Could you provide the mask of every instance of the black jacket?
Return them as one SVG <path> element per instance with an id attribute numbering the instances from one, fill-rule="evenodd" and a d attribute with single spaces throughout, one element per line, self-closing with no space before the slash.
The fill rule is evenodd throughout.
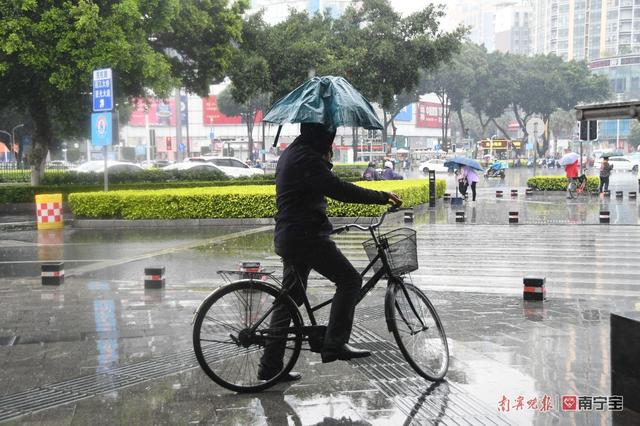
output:
<path id="1" fill-rule="evenodd" d="M 276 223 L 274 240 L 276 253 L 284 257 L 290 257 L 303 250 L 318 239 L 327 238 L 332 230 L 332 226 L 326 214 L 327 205 L 325 196 L 343 202 L 369 204 L 384 204 L 388 202 L 389 194 L 385 192 L 369 190 L 342 180 L 331 171 L 332 164 L 324 160 L 320 152 L 316 150 L 302 137 L 298 137 L 281 155 L 276 168 L 277 213 L 275 217 Z"/>

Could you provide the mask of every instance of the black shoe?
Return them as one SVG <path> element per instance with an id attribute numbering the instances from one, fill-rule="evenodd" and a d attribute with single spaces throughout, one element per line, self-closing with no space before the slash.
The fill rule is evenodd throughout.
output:
<path id="1" fill-rule="evenodd" d="M 289 372 L 280 379 L 281 382 L 287 382 L 300 380 L 302 378 L 302 374 L 298 372 L 292 371 Z M 272 374 L 267 374 L 259 373 L 258 375 L 258 379 L 261 380 L 269 380 L 275 376 Z"/>
<path id="2" fill-rule="evenodd" d="M 322 362 L 327 363 L 332 362 L 338 360 L 349 360 L 353 358 L 361 358 L 370 356 L 371 352 L 367 350 L 359 349 L 353 347 L 347 344 L 345 344 L 336 350 L 323 350 L 321 354 Z"/>

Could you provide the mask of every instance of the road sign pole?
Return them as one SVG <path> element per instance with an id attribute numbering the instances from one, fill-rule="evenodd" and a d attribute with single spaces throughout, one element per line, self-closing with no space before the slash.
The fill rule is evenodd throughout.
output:
<path id="1" fill-rule="evenodd" d="M 104 192 L 108 192 L 108 175 L 107 158 L 108 152 L 107 147 L 105 144 L 103 147 L 104 167 Z"/>

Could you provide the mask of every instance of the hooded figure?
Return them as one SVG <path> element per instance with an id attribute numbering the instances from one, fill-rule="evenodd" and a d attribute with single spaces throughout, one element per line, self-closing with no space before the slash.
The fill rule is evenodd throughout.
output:
<path id="1" fill-rule="evenodd" d="M 384 162 L 384 169 L 382 173 L 382 178 L 385 180 L 402 180 L 403 176 L 395 172 L 394 173 L 393 167 L 394 168 L 393 162 L 392 162 L 388 160 Z"/>
<path id="2" fill-rule="evenodd" d="M 330 131 L 320 124 L 302 123 L 301 133 L 281 155 L 276 168 L 276 198 L 277 210 L 274 240 L 276 253 L 282 257 L 284 267 L 283 287 L 291 286 L 299 276 L 305 289 L 311 268 L 334 282 L 337 288 L 331 307 L 330 315 L 321 355 L 323 363 L 367 356 L 369 352 L 347 346 L 352 327 L 354 311 L 362 281 L 361 276 L 329 237 L 332 227 L 326 213 L 327 205 L 325 197 L 348 203 L 379 204 L 395 203 L 400 205 L 401 201 L 394 193 L 369 190 L 342 180 L 331 172 L 331 163 L 326 160 L 326 155 L 331 149 L 336 131 Z M 285 341 L 274 340 L 266 344 L 258 375 L 259 379 L 270 379 L 282 370 Z M 289 315 L 287 309 L 275 308 L 270 324 L 286 324 Z M 290 294 L 298 304 L 303 304 L 302 289 L 298 285 Z M 282 380 L 295 380 L 301 378 L 301 374 L 292 372 Z"/>

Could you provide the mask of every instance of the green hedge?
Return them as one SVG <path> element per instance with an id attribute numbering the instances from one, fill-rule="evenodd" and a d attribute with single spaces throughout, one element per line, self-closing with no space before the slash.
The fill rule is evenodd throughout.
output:
<path id="1" fill-rule="evenodd" d="M 535 176 L 537 177 L 532 177 L 527 180 L 527 186 L 533 189 L 539 190 L 556 191 L 565 191 L 568 184 L 567 178 L 564 176 Z M 598 190 L 600 181 L 598 176 L 587 176 L 587 191 L 592 192 Z"/>
<path id="2" fill-rule="evenodd" d="M 68 200 L 74 216 L 86 218 L 158 219 L 217 218 L 259 218 L 272 217 L 276 214 L 274 185 L 235 186 L 147 191 L 136 190 L 104 192 L 76 193 L 70 194 Z M 428 201 L 428 182 L 424 180 L 398 181 L 359 182 L 358 185 L 373 189 L 397 192 L 403 199 L 407 207 Z M 327 213 L 332 216 L 374 216 L 380 213 L 385 207 L 354 204 L 345 204 L 330 200 Z M 445 180 L 437 180 L 437 196 L 442 196 L 445 190 Z"/>

